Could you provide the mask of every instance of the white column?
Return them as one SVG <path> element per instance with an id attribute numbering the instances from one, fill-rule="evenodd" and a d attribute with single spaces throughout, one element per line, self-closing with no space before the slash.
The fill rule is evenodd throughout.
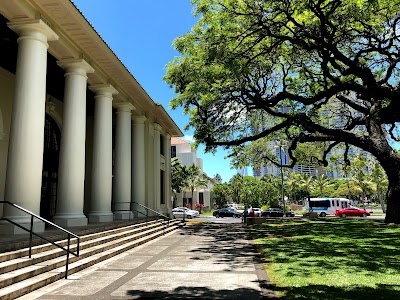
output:
<path id="1" fill-rule="evenodd" d="M 54 217 L 54 222 L 62 226 L 79 226 L 87 224 L 87 217 L 83 214 L 84 198 L 85 151 L 86 105 L 87 74 L 95 71 L 87 62 L 82 59 L 69 59 L 57 63 L 66 71 L 65 76 L 64 98 L 63 105 L 63 126 L 61 134 L 59 165 L 59 172 L 56 213 Z"/>
<path id="2" fill-rule="evenodd" d="M 114 218 L 111 208 L 112 190 L 112 106 L 113 94 L 118 94 L 117 90 L 109 84 L 93 86 L 89 87 L 95 94 L 94 128 L 93 133 L 93 150 L 91 180 L 91 190 L 90 209 L 88 215 L 89 223 L 113 222 Z"/>
<path id="3" fill-rule="evenodd" d="M 161 194 L 160 183 L 161 185 L 160 179 L 161 161 L 160 154 L 161 156 L 160 145 L 160 139 L 162 127 L 159 124 L 155 123 L 154 126 L 154 180 L 155 202 L 155 207 L 152 209 L 160 210 L 161 205 L 160 200 L 161 202 L 160 192 Z"/>
<path id="4" fill-rule="evenodd" d="M 165 157 L 165 192 L 166 210 L 168 210 L 164 213 L 168 213 L 170 212 L 172 208 L 171 193 L 171 136 L 167 133 L 164 138 L 164 143 L 165 151 L 164 149 Z"/>
<path id="5" fill-rule="evenodd" d="M 144 205 L 146 204 L 146 183 L 145 154 L 145 125 L 146 117 L 142 116 L 133 116 L 132 119 L 132 188 L 131 193 L 132 197 L 132 201 Z M 134 209 L 140 212 L 145 213 L 145 209 L 138 205 L 133 205 Z M 139 213 L 135 213 L 135 217 L 144 217 L 144 215 Z"/>
<path id="6" fill-rule="evenodd" d="M 11 120 L 5 188 L 5 200 L 21 206 L 36 214 L 40 214 L 41 189 L 43 154 L 46 86 L 47 56 L 48 41 L 58 39 L 58 37 L 41 19 L 27 22 L 14 22 L 8 24 L 10 28 L 19 34 L 15 84 L 15 90 Z M 30 223 L 30 216 L 5 204 L 2 216 L 8 218 L 24 226 Z M 27 233 L 8 223 L 0 226 L 0 232 L 15 233 Z M 35 230 L 44 232 L 44 223 L 35 221 Z"/>
<path id="7" fill-rule="evenodd" d="M 131 143 L 132 139 L 131 126 L 131 112 L 134 108 L 132 104 L 126 103 L 117 106 L 116 121 L 115 146 L 115 163 L 114 167 L 113 190 L 114 215 L 116 220 L 130 219 L 132 213 L 131 211 L 131 171 L 132 167 L 131 160 Z"/>

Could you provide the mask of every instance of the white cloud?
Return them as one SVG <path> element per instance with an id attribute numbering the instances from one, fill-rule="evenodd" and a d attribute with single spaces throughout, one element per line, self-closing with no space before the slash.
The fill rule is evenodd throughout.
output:
<path id="1" fill-rule="evenodd" d="M 185 140 L 189 142 L 195 142 L 195 141 L 194 137 L 189 135 L 186 135 L 182 138 Z"/>

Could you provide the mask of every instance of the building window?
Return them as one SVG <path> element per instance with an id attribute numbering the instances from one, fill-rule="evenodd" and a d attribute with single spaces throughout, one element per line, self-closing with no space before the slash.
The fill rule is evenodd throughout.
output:
<path id="1" fill-rule="evenodd" d="M 171 146 L 171 158 L 172 158 L 176 157 L 176 146 Z"/>
<path id="2" fill-rule="evenodd" d="M 201 192 L 199 194 L 199 204 L 203 204 L 204 206 L 204 194 L 205 193 Z"/>
<path id="3" fill-rule="evenodd" d="M 161 204 L 165 204 L 165 196 L 164 191 L 165 193 L 164 183 L 164 179 L 165 181 L 164 176 L 165 172 L 162 170 L 160 170 L 160 202 Z"/>
<path id="4" fill-rule="evenodd" d="M 164 155 L 164 139 L 163 135 L 160 135 L 160 154 L 163 155 Z"/>

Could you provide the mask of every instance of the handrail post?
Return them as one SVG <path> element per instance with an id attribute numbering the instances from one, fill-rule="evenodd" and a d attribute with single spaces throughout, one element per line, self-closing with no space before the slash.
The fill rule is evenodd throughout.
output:
<path id="1" fill-rule="evenodd" d="M 79 257 L 79 250 L 80 240 L 79 236 L 51 222 L 37 215 L 26 209 L 8 201 L 0 201 L 0 203 L 4 203 L 22 211 L 30 215 L 31 217 L 30 225 L 30 229 L 7 218 L 0 218 L 5 220 L 11 223 L 25 231 L 29 231 L 30 235 L 29 242 L 29 259 L 32 255 L 32 245 L 33 235 L 38 237 L 67 252 L 66 270 L 65 275 L 66 279 L 68 274 L 68 269 L 69 255 L 72 254 L 77 257 Z M 62 231 L 68 234 L 68 246 L 67 251 L 64 246 L 61 246 L 54 242 L 38 234 L 33 231 L 33 219 L 34 217 L 43 222 L 57 228 Z M 77 238 L 77 246 L 76 253 L 70 252 L 71 235 Z"/>
<path id="2" fill-rule="evenodd" d="M 32 243 L 33 233 L 32 235 L 33 229 L 33 215 L 31 215 L 30 230 L 30 234 L 29 249 L 29 258 L 31 258 L 32 252 Z"/>
<path id="3" fill-rule="evenodd" d="M 67 253 L 66 264 L 65 279 L 67 279 L 68 273 L 68 264 L 69 260 L 70 246 L 70 237 L 71 237 L 69 233 L 68 234 L 68 238 Z"/>

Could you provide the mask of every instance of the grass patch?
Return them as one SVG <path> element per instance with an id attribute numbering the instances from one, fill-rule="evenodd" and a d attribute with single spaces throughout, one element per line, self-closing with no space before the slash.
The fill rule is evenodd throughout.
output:
<path id="1" fill-rule="evenodd" d="M 209 216 L 213 216 L 213 211 L 215 210 L 213 210 L 206 212 L 202 211 L 200 215 L 199 214 L 200 217 Z"/>
<path id="2" fill-rule="evenodd" d="M 386 225 L 381 220 L 349 219 L 333 219 L 314 220 L 276 220 L 250 227 L 253 238 L 261 254 L 269 275 L 276 288 L 278 294 L 285 300 L 303 299 L 314 300 L 341 300 L 348 299 L 361 300 L 400 299 L 400 226 Z"/>

